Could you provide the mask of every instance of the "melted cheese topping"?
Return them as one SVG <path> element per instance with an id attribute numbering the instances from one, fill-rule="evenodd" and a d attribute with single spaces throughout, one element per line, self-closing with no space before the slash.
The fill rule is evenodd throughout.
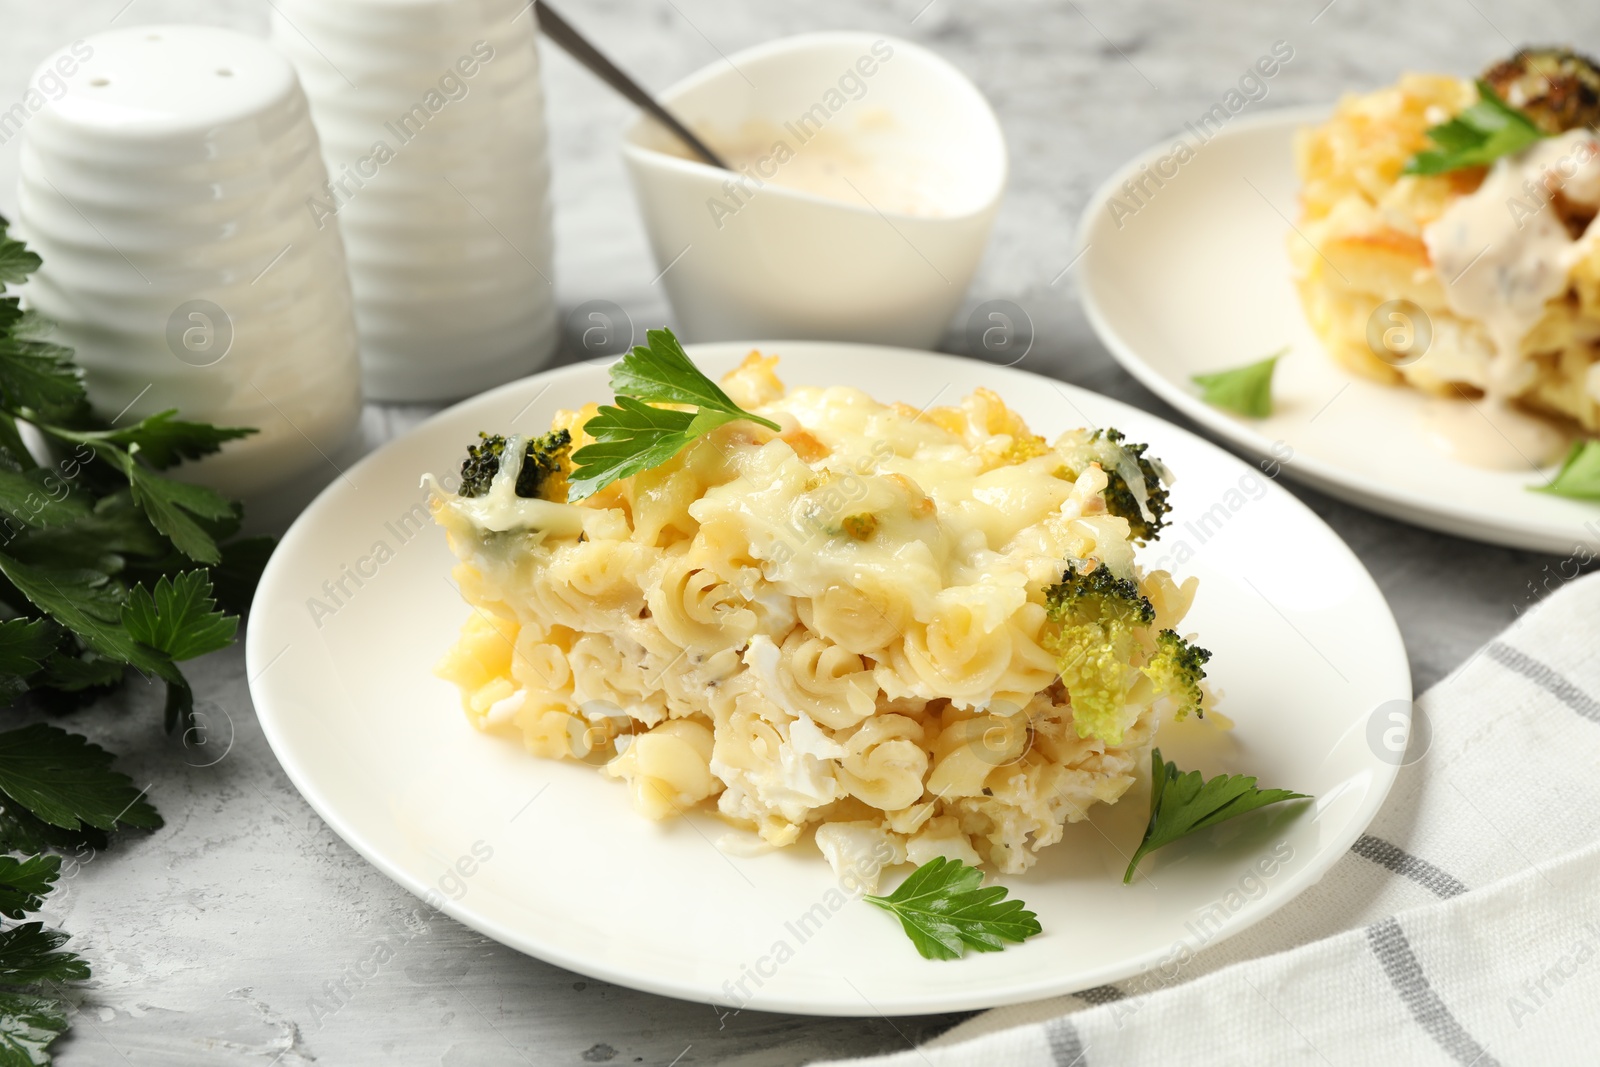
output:
<path id="1" fill-rule="evenodd" d="M 1052 655 L 1044 649 L 1045 593 L 1067 566 L 1100 563 L 1139 582 L 1164 628 L 1178 624 L 1195 588 L 1136 571 L 1127 521 L 1105 510 L 1106 473 L 1090 456 L 1123 465 L 1123 451 L 1078 430 L 1048 446 L 993 394 L 981 389 L 957 406 L 925 411 L 882 403 L 851 387 L 782 389 L 769 360 L 754 356 L 723 382 L 736 403 L 781 425 L 780 433 L 741 420 L 704 435 L 669 461 L 570 505 L 515 498 L 510 464 L 479 500 L 436 495 L 435 512 L 460 560 L 455 576 L 476 611 L 440 672 L 460 684 L 469 717 L 486 730 L 510 715 L 530 750 L 542 756 L 580 759 L 626 781 L 639 811 L 662 818 L 714 797 L 720 814 L 776 848 L 815 826 L 825 854 L 870 885 L 878 872 L 856 868 L 862 855 L 897 863 L 909 855 L 978 856 L 1002 870 L 1020 870 L 1096 802 L 1113 802 L 1133 781 L 1157 723 L 1151 687 L 1131 682 L 1115 743 L 1080 737 Z M 585 445 L 581 413 L 561 413 L 555 422 Z"/>

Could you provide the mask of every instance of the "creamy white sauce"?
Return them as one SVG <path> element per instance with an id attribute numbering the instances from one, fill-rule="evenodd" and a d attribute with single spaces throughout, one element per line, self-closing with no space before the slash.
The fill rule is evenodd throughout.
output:
<path id="1" fill-rule="evenodd" d="M 1573 264 L 1587 253 L 1587 235 L 1575 243 L 1549 199 L 1558 190 L 1570 203 L 1591 206 L 1600 202 L 1600 149 L 1590 132 L 1578 130 L 1539 142 L 1494 164 L 1477 192 L 1457 199 L 1422 235 L 1445 288 L 1448 306 L 1459 316 L 1482 323 L 1495 348 L 1483 386 L 1491 396 L 1512 396 L 1524 389 L 1536 372 L 1522 357 L 1521 341 L 1543 316 L 1547 302 L 1565 292 Z"/>
<path id="2" fill-rule="evenodd" d="M 780 163 L 772 151 L 775 142 L 735 144 L 726 158 L 735 170 L 765 178 L 770 184 L 859 206 L 870 206 L 889 213 L 928 217 L 941 216 L 940 195 L 923 181 L 861 151 L 845 137 L 823 134 L 796 148 L 793 156 Z"/>
<path id="3" fill-rule="evenodd" d="M 1494 400 L 1472 401 L 1434 398 L 1422 409 L 1422 429 L 1430 444 L 1443 454 L 1464 464 L 1488 470 L 1525 471 L 1530 467 L 1544 467 L 1557 461 L 1568 449 L 1572 438 L 1558 426 Z"/>
<path id="4" fill-rule="evenodd" d="M 947 165 L 936 159 L 923 159 L 904 143 L 905 135 L 888 113 L 879 111 L 864 114 L 861 121 L 844 128 L 827 127 L 818 131 L 791 123 L 749 122 L 737 132 L 716 134 L 711 142 L 731 169 L 744 177 L 732 193 L 728 206 L 739 207 L 747 194 L 759 195 L 762 186 L 772 185 L 889 213 L 925 217 L 945 217 L 959 184 Z M 684 146 L 664 142 L 663 149 L 675 155 L 694 158 Z"/>
<path id="5" fill-rule="evenodd" d="M 515 485 L 522 463 L 525 438 L 514 435 L 508 438 L 499 468 L 486 494 L 476 498 L 461 497 L 445 490 L 431 474 L 424 476 L 423 483 L 447 509 L 482 531 L 499 533 L 514 530 L 526 530 L 554 537 L 575 537 L 584 531 L 584 517 L 589 511 L 570 504 L 516 496 Z"/>

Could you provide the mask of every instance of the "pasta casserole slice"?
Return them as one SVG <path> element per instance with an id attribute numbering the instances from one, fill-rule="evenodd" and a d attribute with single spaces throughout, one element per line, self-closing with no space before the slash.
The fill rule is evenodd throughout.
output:
<path id="1" fill-rule="evenodd" d="M 1134 783 L 1164 708 L 1178 716 L 1202 711 L 1204 653 L 1176 632 L 1197 585 L 1136 566 L 1134 543 L 1158 535 L 1167 509 L 1163 467 L 1113 430 L 1075 430 L 1047 443 L 990 391 L 979 388 L 958 405 L 920 411 L 843 386 L 786 390 L 775 374 L 776 358 L 753 353 L 721 382 L 727 398 L 780 428 L 733 420 L 699 436 L 670 458 L 568 504 L 573 453 L 585 447 L 595 407 L 560 414 L 540 438 L 488 438 L 473 448 L 455 493 L 434 481 L 433 510 L 459 560 L 453 574 L 473 611 L 438 671 L 459 686 L 467 716 L 478 728 L 518 734 L 533 755 L 582 761 L 625 783 L 638 812 L 659 820 L 705 803 L 773 848 L 811 838 L 836 868 L 871 883 L 882 866 L 943 856 L 1017 873 L 1097 803 L 1112 804 Z"/>

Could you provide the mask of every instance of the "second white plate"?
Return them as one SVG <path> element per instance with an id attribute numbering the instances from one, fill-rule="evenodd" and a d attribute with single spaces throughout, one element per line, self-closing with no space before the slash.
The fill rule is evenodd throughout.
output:
<path id="1" fill-rule="evenodd" d="M 1427 441 L 1422 421 L 1428 398 L 1413 389 L 1384 386 L 1354 377 L 1331 361 L 1306 322 L 1291 279 L 1287 245 L 1298 210 L 1291 141 L 1296 128 L 1324 117 L 1327 109 L 1299 109 L 1234 120 L 1157 188 L 1146 180 L 1148 195 L 1132 198 L 1123 187 L 1174 150 L 1168 141 L 1130 161 L 1095 193 L 1080 223 L 1080 288 L 1089 321 L 1118 361 L 1155 393 L 1201 425 L 1260 457 L 1279 461 L 1287 474 L 1347 501 L 1413 523 L 1469 538 L 1535 550 L 1569 554 L 1579 546 L 1600 546 L 1600 506 L 1527 491 L 1544 480 L 1532 471 L 1501 472 L 1478 469 L 1449 458 Z M 1243 419 L 1203 403 L 1190 375 L 1242 365 L 1287 346 L 1291 349 L 1276 369 L 1274 415 L 1263 420 Z M 1113 197 L 1124 205 L 1112 216 Z"/>

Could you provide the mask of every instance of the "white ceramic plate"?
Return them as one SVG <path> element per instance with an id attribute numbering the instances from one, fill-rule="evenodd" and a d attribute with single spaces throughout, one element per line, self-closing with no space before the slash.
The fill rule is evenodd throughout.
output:
<path id="1" fill-rule="evenodd" d="M 949 403 L 981 384 L 997 391 L 1045 435 L 1089 423 L 1117 425 L 1172 466 L 1177 525 L 1143 556 L 1150 566 L 1181 555 L 1176 572 L 1198 574 L 1202 587 L 1187 627 L 1202 635 L 1236 729 L 1228 735 L 1193 720 L 1161 731 L 1165 755 L 1208 772 L 1243 771 L 1317 796 L 1314 810 L 1279 809 L 1220 827 L 1209 840 L 1173 845 L 1147 862 L 1148 876 L 1125 888 L 1119 877 L 1147 819 L 1145 787 L 1069 831 L 1027 875 L 1003 879 L 1039 915 L 1045 934 L 1005 951 L 947 963 L 921 960 L 890 916 L 860 901 L 840 903 L 829 867 L 810 845 L 750 859 L 725 855 L 712 844 L 723 828 L 712 815 L 656 825 L 630 811 L 623 786 L 580 764 L 535 759 L 513 741 L 476 732 L 462 716 L 454 689 L 430 673 L 468 612 L 447 575 L 452 561 L 441 532 L 423 522 L 418 474 L 452 468 L 478 430 L 542 430 L 554 411 L 609 395 L 603 366 L 574 366 L 516 382 L 450 409 L 364 460 L 322 494 L 285 536 L 262 581 L 248 626 L 248 661 L 256 709 L 275 754 L 310 804 L 345 841 L 412 893 L 444 895 L 446 913 L 504 943 L 586 975 L 661 994 L 709 1002 L 745 1006 L 817 1014 L 931 1013 L 1027 1001 L 1126 977 L 1166 959 L 1219 900 L 1243 905 L 1211 916 L 1219 938 L 1261 919 L 1318 879 L 1346 850 L 1379 808 L 1396 771 L 1366 740 L 1374 709 L 1411 696 L 1406 653 L 1383 598 L 1352 552 L 1306 507 L 1254 469 L 1185 431 L 1117 402 L 1017 370 L 905 350 L 819 343 L 773 343 L 789 384 L 853 383 L 886 400 Z M 690 350 L 710 374 L 728 370 L 751 346 L 719 343 Z M 1247 874 L 1276 847 L 1285 863 L 1260 885 Z"/>
<path id="2" fill-rule="evenodd" d="M 1356 378 L 1332 362 L 1305 321 L 1291 278 L 1287 244 L 1299 209 L 1292 155 L 1293 131 L 1326 115 L 1326 109 L 1299 109 L 1234 120 L 1184 164 L 1132 214 L 1112 219 L 1110 199 L 1116 195 L 1132 206 L 1122 186 L 1173 150 L 1169 141 L 1135 158 L 1104 184 L 1087 206 L 1080 228 L 1080 287 L 1088 319 L 1117 360 L 1154 392 L 1195 421 L 1259 457 L 1293 455 L 1283 468 L 1289 475 L 1354 504 L 1459 536 L 1535 550 L 1569 553 L 1578 545 L 1600 545 L 1600 506 L 1526 491 L 1548 480 L 1530 469 L 1508 473 L 1479 469 L 1449 458 L 1428 442 L 1421 419 L 1430 400 L 1413 389 L 1384 386 Z M 1202 403 L 1190 375 L 1241 365 L 1288 345 L 1290 351 L 1275 373 L 1275 413 L 1265 420 L 1244 419 Z"/>

